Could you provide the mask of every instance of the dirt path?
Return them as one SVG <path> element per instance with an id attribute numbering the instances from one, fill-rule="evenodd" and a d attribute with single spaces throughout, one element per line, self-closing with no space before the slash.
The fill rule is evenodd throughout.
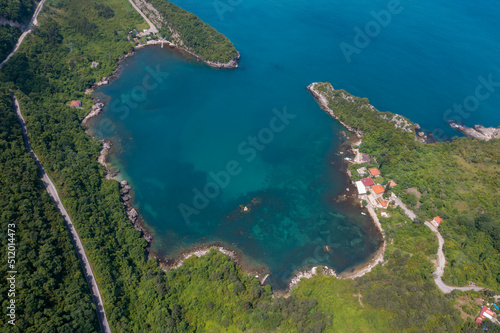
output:
<path id="1" fill-rule="evenodd" d="M 479 291 L 485 288 L 479 287 L 461 287 L 449 286 L 445 284 L 442 280 L 443 275 L 446 262 L 445 257 L 443 251 L 444 240 L 439 231 L 429 222 L 425 222 L 425 225 L 429 227 L 438 237 L 439 246 L 437 254 L 438 257 L 437 262 L 437 267 L 434 273 L 435 277 L 434 280 L 436 284 L 441 291 L 445 293 L 449 293 L 456 289 L 463 291 L 468 291 L 472 290 Z"/>
<path id="2" fill-rule="evenodd" d="M 95 280 L 93 272 L 78 234 L 69 215 L 65 209 L 58 195 L 58 193 L 54 185 L 48 176 L 43 166 L 37 156 L 32 149 L 29 140 L 26 124 L 22 115 L 17 98 L 13 96 L 15 107 L 15 111 L 21 125 L 23 134 L 23 139 L 27 150 L 34 158 L 38 167 L 41 178 L 50 196 L 63 217 L 65 222 L 66 227 L 70 234 L 72 242 L 76 251 L 78 259 L 79 259 L 92 296 L 93 301 L 95 305 L 100 326 L 102 332 L 107 333 L 112 333 L 108 323 L 101 295 L 99 289 Z"/>
<path id="3" fill-rule="evenodd" d="M 406 206 L 397 196 L 392 193 L 391 197 L 394 201 L 397 206 L 401 207 L 407 216 L 413 221 L 417 217 L 415 213 Z"/>
<path id="4" fill-rule="evenodd" d="M 129 1 L 133 7 L 144 19 L 148 24 L 150 27 L 148 30 L 148 32 L 154 33 L 158 33 L 159 31 L 156 27 L 148 18 L 140 9 L 134 2 L 133 0 L 129 0 Z"/>
<path id="5" fill-rule="evenodd" d="M 13 50 L 12 51 L 2 63 L 0 63 L 0 68 L 13 56 L 20 46 L 24 39 L 31 31 L 32 26 L 38 24 L 37 18 L 46 0 L 42 0 L 37 7 L 33 15 L 31 20 L 28 25 L 26 29 L 20 37 L 17 42 Z"/>

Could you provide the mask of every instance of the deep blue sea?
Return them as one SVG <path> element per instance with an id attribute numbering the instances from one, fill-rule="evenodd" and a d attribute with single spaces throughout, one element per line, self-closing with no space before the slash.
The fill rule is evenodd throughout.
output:
<path id="1" fill-rule="evenodd" d="M 94 134 L 114 141 L 112 161 L 134 188 L 136 205 L 147 223 L 156 234 L 153 250 L 170 259 L 189 248 L 205 244 L 221 244 L 237 251 L 247 266 L 263 267 L 272 273 L 268 282 L 278 289 L 284 288 L 295 270 L 321 264 L 343 271 L 367 259 L 379 247 L 380 237 L 369 219 L 348 201 L 337 202 L 347 187 L 339 148 L 341 126 L 321 110 L 305 88 L 313 81 L 329 81 L 336 88 L 367 98 L 380 110 L 402 114 L 443 140 L 458 135 L 446 125 L 451 119 L 468 125 L 500 126 L 500 4 L 490 1 L 361 1 L 187 0 L 174 0 L 176 4 L 192 12 L 227 36 L 241 53 L 240 67 L 233 70 L 215 70 L 167 48 L 151 47 L 139 50 L 135 56 L 125 61 L 119 78 L 96 93 L 108 102 L 104 114 L 92 120 Z M 327 253 L 322 249 L 326 244 L 333 249 Z"/>

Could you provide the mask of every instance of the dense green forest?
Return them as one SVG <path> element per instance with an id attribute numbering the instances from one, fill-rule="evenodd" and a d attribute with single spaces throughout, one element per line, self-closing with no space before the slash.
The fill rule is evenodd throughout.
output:
<path id="1" fill-rule="evenodd" d="M 12 50 L 21 34 L 21 32 L 18 28 L 7 25 L 8 26 L 0 26 L 0 62 L 4 60 Z"/>
<path id="2" fill-rule="evenodd" d="M 0 3 L 0 17 L 19 22 L 28 22 L 36 8 L 38 1 L 36 3 L 32 0 L 2 0 Z"/>
<path id="3" fill-rule="evenodd" d="M 452 285 L 466 285 L 470 281 L 500 290 L 500 263 L 498 259 L 500 248 L 500 190 L 500 139 L 487 142 L 464 138 L 433 144 L 425 144 L 415 140 L 415 134 L 394 128 L 394 123 L 381 117 L 385 114 L 390 120 L 394 115 L 390 113 L 380 113 L 371 109 L 366 98 L 355 97 L 342 90 L 334 90 L 328 82 L 316 87 L 329 96 L 329 106 L 342 121 L 363 132 L 363 141 L 360 150 L 376 158 L 377 163 L 372 166 L 379 167 L 385 178 L 395 180 L 399 185 L 393 190 L 417 213 L 419 225 L 425 220 L 429 220 L 438 215 L 445 219 L 440 229 L 445 241 L 444 249 L 447 260 L 444 281 Z M 416 188 L 421 196 L 405 192 L 409 188 Z M 352 103 L 341 97 L 342 94 L 353 97 Z"/>
<path id="4" fill-rule="evenodd" d="M 208 61 L 218 63 L 226 63 L 237 56 L 237 51 L 229 39 L 212 27 L 201 20 L 193 14 L 183 9 L 168 1 L 162 0 L 148 0 L 159 12 L 163 17 L 171 29 L 179 34 L 182 41 L 188 50 Z M 175 42 L 170 35 L 169 39 Z"/>
<path id="5" fill-rule="evenodd" d="M 40 331 L 53 332 L 94 332 L 99 329 L 96 313 L 87 284 L 61 215 L 55 208 L 40 179 L 34 159 L 25 149 L 19 124 L 13 110 L 13 104 L 8 92 L 1 90 L 0 98 L 0 235 L 1 257 L 0 274 L 2 281 L 0 285 L 0 303 L 2 307 L 2 315 L 0 319 L 1 331 L 18 332 Z M 7 317 L 9 301 L 15 299 L 16 310 L 15 327 L 7 323 L 13 317 Z M 15 275 L 15 296 L 9 297 L 10 285 L 4 282 L 12 275 L 6 271 L 18 271 Z M 15 262 L 8 261 L 8 253 L 7 248 L 9 243 L 15 243 Z"/>

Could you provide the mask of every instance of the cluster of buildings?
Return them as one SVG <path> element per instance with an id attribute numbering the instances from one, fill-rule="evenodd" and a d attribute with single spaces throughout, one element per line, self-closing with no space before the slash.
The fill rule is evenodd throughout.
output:
<path id="1" fill-rule="evenodd" d="M 387 208 L 388 202 L 383 198 L 387 185 L 390 189 L 398 185 L 392 180 L 391 180 L 384 186 L 376 181 L 381 175 L 381 172 L 376 168 L 369 168 L 363 167 L 356 170 L 360 176 L 369 176 L 355 182 L 360 198 L 367 201 L 372 207 L 377 208 Z M 365 154 L 361 154 L 361 162 L 368 160 L 365 163 L 369 162 L 370 160 L 369 156 Z"/>

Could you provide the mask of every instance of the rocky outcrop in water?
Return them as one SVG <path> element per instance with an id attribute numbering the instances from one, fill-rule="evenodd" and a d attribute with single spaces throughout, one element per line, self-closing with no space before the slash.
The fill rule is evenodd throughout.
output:
<path id="1" fill-rule="evenodd" d="M 459 124 L 454 123 L 450 123 L 451 127 L 460 131 L 464 134 L 475 139 L 480 140 L 488 141 L 492 139 L 500 139 L 500 128 L 489 127 L 485 127 L 481 125 L 475 125 L 473 129 Z"/>
<path id="2" fill-rule="evenodd" d="M 95 104 L 92 107 L 90 112 L 83 118 L 82 123 L 83 124 L 84 124 L 91 118 L 98 115 L 99 114 L 103 111 L 104 105 L 98 98 L 94 98 L 94 100 Z"/>

